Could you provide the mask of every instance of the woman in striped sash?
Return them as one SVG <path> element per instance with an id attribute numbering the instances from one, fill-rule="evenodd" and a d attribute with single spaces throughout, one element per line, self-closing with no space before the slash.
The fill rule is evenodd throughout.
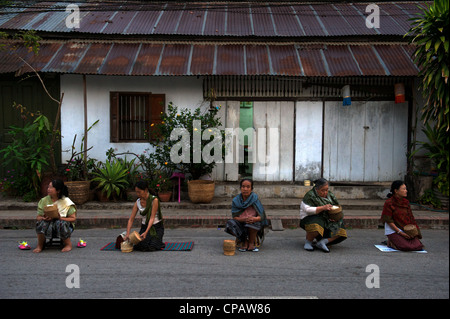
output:
<path id="1" fill-rule="evenodd" d="M 142 217 L 142 222 L 139 234 L 141 235 L 142 241 L 134 246 L 134 250 L 145 251 L 154 251 L 164 249 L 165 245 L 163 241 L 164 232 L 164 228 L 159 199 L 155 196 L 151 195 L 148 188 L 148 183 L 145 181 L 140 181 L 136 183 L 135 190 L 138 198 L 133 207 L 131 215 L 128 221 L 127 230 L 124 240 L 128 240 L 134 220 L 138 212 Z"/>

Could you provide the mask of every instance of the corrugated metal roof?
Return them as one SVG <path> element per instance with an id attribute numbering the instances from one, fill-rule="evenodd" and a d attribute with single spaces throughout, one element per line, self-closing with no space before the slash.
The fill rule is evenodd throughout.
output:
<path id="1" fill-rule="evenodd" d="M 363 44 L 359 43 L 299 44 L 287 44 L 283 45 L 272 43 L 265 44 L 245 43 L 233 44 L 184 42 L 186 43 L 92 42 L 78 42 L 74 41 L 62 42 L 43 41 L 40 52 L 37 56 L 22 47 L 16 53 L 38 70 L 44 72 L 87 74 L 125 75 L 245 75 L 323 76 L 416 76 L 418 71 L 411 58 L 412 47 L 404 44 Z M 2 50 L 0 54 L 0 73 L 13 72 L 25 73 L 31 71 L 12 51 Z"/>
<path id="2" fill-rule="evenodd" d="M 383 2 L 377 3 L 380 9 L 381 17 L 379 30 L 366 28 L 365 21 L 369 13 L 365 12 L 368 3 L 321 3 L 307 4 L 287 2 L 248 3 L 244 2 L 177 3 L 167 2 L 132 4 L 107 2 L 103 3 L 80 3 L 80 29 L 66 28 L 65 21 L 69 14 L 65 10 L 68 2 L 52 3 L 47 7 L 42 7 L 42 3 L 29 6 L 25 9 L 20 7 L 2 8 L 0 12 L 0 29 L 33 30 L 48 32 L 68 32 L 116 35 L 181 35 L 214 36 L 297 37 L 326 36 L 379 35 L 404 35 L 409 29 L 409 19 L 420 9 L 416 6 L 424 6 L 423 1 L 413 1 L 409 3 L 399 2 Z"/>

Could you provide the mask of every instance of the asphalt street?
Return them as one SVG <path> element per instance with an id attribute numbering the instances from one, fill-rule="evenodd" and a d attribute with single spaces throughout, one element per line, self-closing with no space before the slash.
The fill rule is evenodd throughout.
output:
<path id="1" fill-rule="evenodd" d="M 88 243 L 85 248 L 73 248 L 72 252 L 62 253 L 55 246 L 38 254 L 18 249 L 18 243 L 24 240 L 28 242 L 32 249 L 37 245 L 34 230 L 0 230 L 1 246 L 0 299 L 64 298 L 234 298 L 241 299 L 258 298 L 379 299 L 436 299 L 449 299 L 449 230 L 423 230 L 426 253 L 404 252 L 382 252 L 373 246 L 385 240 L 382 229 L 358 229 L 348 230 L 349 238 L 338 245 L 332 246 L 330 254 L 319 251 L 308 252 L 303 249 L 304 231 L 300 229 L 290 229 L 269 232 L 260 252 L 236 252 L 236 256 L 224 256 L 223 251 L 223 240 L 233 238 L 220 229 L 205 229 L 179 228 L 166 230 L 164 241 L 195 241 L 193 251 L 141 252 L 123 253 L 119 251 L 100 251 L 101 247 L 114 240 L 124 229 L 76 229 L 73 235 L 74 244 L 80 237 Z"/>

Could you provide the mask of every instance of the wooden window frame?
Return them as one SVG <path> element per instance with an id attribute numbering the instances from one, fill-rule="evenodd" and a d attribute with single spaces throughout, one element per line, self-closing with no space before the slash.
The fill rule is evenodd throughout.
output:
<path id="1" fill-rule="evenodd" d="M 138 135 L 135 131 L 138 127 L 145 130 L 149 130 L 151 123 L 161 123 L 161 115 L 165 108 L 165 94 L 153 94 L 150 92 L 139 92 L 115 91 L 110 93 L 110 142 L 119 143 L 139 143 L 148 142 L 150 138 L 134 138 Z M 138 118 L 136 114 L 136 107 L 130 109 L 130 118 L 123 118 L 127 115 L 121 112 L 121 100 L 123 101 L 122 96 L 123 98 L 130 97 L 136 97 L 145 102 L 144 107 L 144 113 L 140 113 Z M 135 99 L 132 104 L 135 106 Z M 144 115 L 144 120 L 142 120 L 142 115 Z M 124 137 L 125 133 L 128 137 Z M 123 126 L 128 125 L 127 128 Z"/>

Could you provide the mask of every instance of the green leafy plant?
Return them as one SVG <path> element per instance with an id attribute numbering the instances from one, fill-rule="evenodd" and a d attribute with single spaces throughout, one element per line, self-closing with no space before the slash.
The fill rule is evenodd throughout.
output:
<path id="1" fill-rule="evenodd" d="M 76 181 L 89 180 L 89 175 L 95 167 L 96 159 L 90 158 L 87 156 L 87 152 L 93 148 L 91 147 L 86 149 L 85 152 L 84 147 L 85 136 L 83 136 L 80 147 L 80 151 L 78 152 L 75 151 L 75 144 L 77 136 L 75 133 L 71 149 L 71 157 L 66 163 L 63 168 L 63 175 L 67 176 L 69 181 Z M 86 133 L 90 131 L 100 120 L 97 120 L 89 127 Z"/>
<path id="2" fill-rule="evenodd" d="M 425 190 L 424 194 L 419 198 L 419 203 L 420 203 L 424 205 L 430 205 L 435 208 L 442 208 L 442 204 L 441 202 L 432 189 L 427 189 L 429 190 Z"/>
<path id="3" fill-rule="evenodd" d="M 52 129 L 47 117 L 41 114 L 37 114 L 36 118 L 31 122 L 25 124 L 24 127 L 11 126 L 9 133 L 11 135 L 13 142 L 0 150 L 1 161 L 1 165 L 7 168 L 11 168 L 15 170 L 17 176 L 21 176 L 25 177 L 27 181 L 26 186 L 26 192 L 28 193 L 33 190 L 37 198 L 40 191 L 40 177 L 43 172 L 49 165 L 49 160 L 52 155 L 50 145 L 50 140 L 52 137 Z M 25 186 L 22 180 L 22 186 Z"/>
<path id="4" fill-rule="evenodd" d="M 449 178 L 448 174 L 450 166 L 449 153 L 449 136 L 444 127 L 437 128 L 426 124 L 425 128 L 422 130 L 425 134 L 428 140 L 425 142 L 420 141 L 416 142 L 420 147 L 411 154 L 413 157 L 418 151 L 422 150 L 426 151 L 425 155 L 431 159 L 438 173 L 437 177 L 433 179 L 433 183 L 442 194 L 449 197 Z"/>
<path id="5" fill-rule="evenodd" d="M 11 169 L 6 171 L 4 176 L 0 183 L 0 192 L 5 193 L 10 196 L 23 196 L 30 191 L 29 185 L 29 181 L 28 177 L 23 175 L 23 173 L 17 173 L 15 169 Z"/>
<path id="6" fill-rule="evenodd" d="M 146 149 L 142 154 L 138 155 L 136 155 L 139 160 L 139 164 L 141 168 L 143 171 L 142 178 L 150 182 L 152 180 L 156 179 L 158 169 L 159 171 L 159 165 L 157 162 L 155 157 L 153 153 L 150 153 L 148 149 Z"/>
<path id="7" fill-rule="evenodd" d="M 210 108 L 203 112 L 199 107 L 194 110 L 186 109 L 180 110 L 171 103 L 169 103 L 167 112 L 163 112 L 161 116 L 161 123 L 152 123 L 149 132 L 151 139 L 151 144 L 155 147 L 154 156 L 157 163 L 171 171 L 179 171 L 190 176 L 193 179 L 197 179 L 201 176 L 211 173 L 216 164 L 214 160 L 213 161 L 205 160 L 204 152 L 206 146 L 214 141 L 219 141 L 218 145 L 221 152 L 220 157 L 221 159 L 225 146 L 225 135 L 224 131 L 219 131 L 218 135 L 213 135 L 222 124 L 220 120 L 216 116 L 218 112 L 218 108 Z M 174 147 L 180 146 L 180 143 L 184 143 L 182 150 L 188 152 L 186 161 L 172 161 L 171 152 Z M 173 140 L 169 137 L 175 129 L 180 129 L 189 134 L 188 140 Z M 205 140 L 205 133 L 209 135 Z M 210 151 L 216 150 L 216 148 L 211 148 Z M 199 124 L 197 127 L 195 123 Z"/>
<path id="8" fill-rule="evenodd" d="M 421 69 L 418 76 L 422 79 L 420 88 L 423 92 L 426 102 L 422 112 L 422 118 L 424 123 L 431 120 L 435 122 L 437 127 L 445 127 L 446 131 L 450 130 L 449 109 L 449 95 L 448 84 L 449 70 L 448 66 L 449 56 L 449 1 L 445 0 L 435 0 L 432 5 L 427 5 L 427 9 L 420 9 L 423 11 L 417 14 L 417 17 L 411 18 L 412 26 L 406 36 L 412 36 L 411 43 L 416 46 L 414 54 L 415 58 L 415 62 Z"/>
<path id="9" fill-rule="evenodd" d="M 97 190 L 98 189 L 102 191 L 106 194 L 108 198 L 112 198 L 110 196 L 119 197 L 122 191 L 128 187 L 127 175 L 128 175 L 127 167 L 123 167 L 125 166 L 117 159 L 113 159 L 112 161 L 107 161 L 99 166 L 92 174 L 94 175 L 93 182 L 98 182 Z"/>
<path id="10" fill-rule="evenodd" d="M 168 175 L 163 171 L 159 171 L 159 175 L 157 171 L 157 177 L 154 183 L 155 185 L 155 189 L 157 193 L 160 193 L 172 191 L 172 185 L 173 187 L 172 181 Z"/>

